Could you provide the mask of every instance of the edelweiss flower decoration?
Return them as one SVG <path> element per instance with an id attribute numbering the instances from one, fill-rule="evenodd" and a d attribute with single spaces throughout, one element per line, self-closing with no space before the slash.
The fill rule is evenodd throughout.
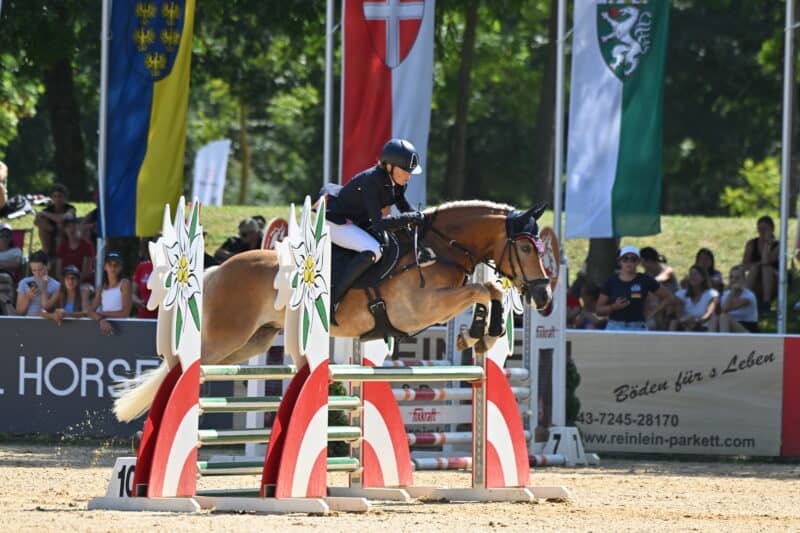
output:
<path id="1" fill-rule="evenodd" d="M 505 318 L 506 340 L 508 345 L 509 353 L 513 352 L 514 340 L 514 327 L 513 314 L 522 314 L 524 310 L 523 302 L 520 293 L 509 278 L 498 274 L 498 280 L 503 290 L 503 307 L 505 314 Z"/>
<path id="2" fill-rule="evenodd" d="M 325 223 L 325 200 L 321 199 L 314 225 L 310 222 L 310 200 L 307 200 L 303 210 L 300 230 L 302 237 L 301 242 L 291 241 L 291 252 L 294 265 L 294 270 L 290 278 L 290 285 L 293 290 L 289 303 L 290 310 L 301 309 L 301 328 L 300 337 L 303 350 L 308 346 L 309 336 L 315 321 L 319 319 L 324 330 L 329 332 L 329 326 L 325 300 L 322 299 L 328 292 L 329 265 L 325 264 L 325 251 L 328 246 L 329 234 Z"/>
<path id="3" fill-rule="evenodd" d="M 194 202 L 188 226 L 184 219 L 184 201 L 181 197 L 176 213 L 174 228 L 174 239 L 165 239 L 166 260 L 168 269 L 164 281 L 165 294 L 163 304 L 165 311 L 177 307 L 177 313 L 174 324 L 173 340 L 176 351 L 180 348 L 181 342 L 187 323 L 191 322 L 199 338 L 200 326 L 200 304 L 203 252 L 203 243 L 202 228 L 199 223 L 198 211 L 199 207 L 198 202 Z"/>

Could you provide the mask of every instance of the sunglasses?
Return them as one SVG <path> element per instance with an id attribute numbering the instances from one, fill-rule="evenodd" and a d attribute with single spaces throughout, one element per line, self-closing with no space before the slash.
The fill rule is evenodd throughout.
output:
<path id="1" fill-rule="evenodd" d="M 626 255 L 621 258 L 622 263 L 623 262 L 638 262 L 639 260 L 640 259 L 636 256 L 632 255 Z"/>

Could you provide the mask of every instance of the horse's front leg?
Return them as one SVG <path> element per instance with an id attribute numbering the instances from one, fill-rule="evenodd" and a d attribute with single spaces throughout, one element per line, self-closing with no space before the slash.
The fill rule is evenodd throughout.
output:
<path id="1" fill-rule="evenodd" d="M 491 304 L 490 318 L 487 335 L 481 334 L 477 335 L 478 331 L 470 331 L 470 336 L 479 338 L 474 345 L 475 350 L 479 353 L 486 353 L 504 333 L 504 317 L 503 298 L 504 294 L 502 289 L 498 282 L 494 281 L 484 282 L 484 285 L 490 293 Z"/>

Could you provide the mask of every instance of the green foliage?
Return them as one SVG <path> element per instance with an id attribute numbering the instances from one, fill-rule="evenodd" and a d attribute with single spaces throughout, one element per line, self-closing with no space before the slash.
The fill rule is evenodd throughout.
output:
<path id="1" fill-rule="evenodd" d="M 754 163 L 752 159 L 746 159 L 743 166 L 738 173 L 743 181 L 741 186 L 726 186 L 720 199 L 720 204 L 727 209 L 730 216 L 759 216 L 766 212 L 775 213 L 779 211 L 780 189 L 781 174 L 776 157 L 769 157 L 758 163 Z"/>
<path id="2" fill-rule="evenodd" d="M 0 158 L 5 156 L 5 146 L 18 135 L 17 127 L 20 120 L 33 115 L 40 95 L 44 91 L 41 83 L 35 79 L 30 79 L 23 75 L 19 58 L 9 53 L 1 53 L 0 58 Z"/>

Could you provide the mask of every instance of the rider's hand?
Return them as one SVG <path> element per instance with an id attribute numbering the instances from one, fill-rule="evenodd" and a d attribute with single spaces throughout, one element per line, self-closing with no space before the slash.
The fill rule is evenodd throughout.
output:
<path id="1" fill-rule="evenodd" d="M 411 212 L 406 214 L 409 221 L 409 223 L 417 225 L 423 225 L 425 220 L 424 213 L 417 211 L 415 212 Z"/>

